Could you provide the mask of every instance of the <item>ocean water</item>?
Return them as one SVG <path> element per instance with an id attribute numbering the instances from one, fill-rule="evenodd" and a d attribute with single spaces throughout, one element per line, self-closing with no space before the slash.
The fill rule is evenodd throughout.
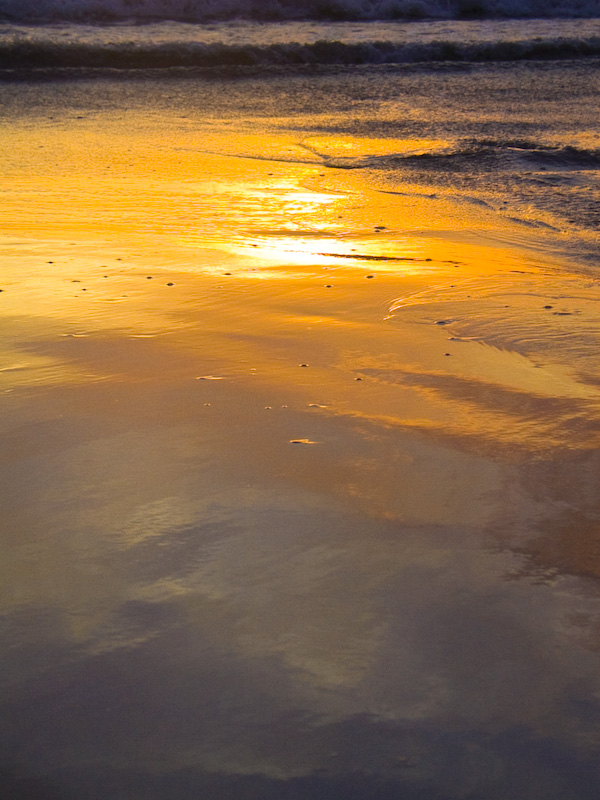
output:
<path id="1" fill-rule="evenodd" d="M 0 2 L 0 73 L 3 227 L 0 252 L 2 316 L 2 579 L 0 583 L 0 790 L 11 800 L 181 800 L 198 797 L 220 800 L 596 800 L 600 783 L 599 427 L 598 320 L 600 157 L 597 98 L 600 67 L 598 3 L 450 2 L 278 4 Z M 467 259 L 480 265 L 480 273 L 462 271 Z"/>
<path id="2" fill-rule="evenodd" d="M 0 11 L 8 19 L 60 20 L 71 19 L 83 20 L 160 19 L 172 19 L 199 22 L 233 19 L 257 19 L 268 22 L 290 19 L 338 20 L 379 20 L 468 17 L 472 16 L 521 18 L 544 17 L 590 18 L 598 16 L 597 0 L 577 0 L 571 3 L 564 0 L 312 0 L 301 2 L 297 0 L 230 0 L 224 3 L 213 0 L 43 0 L 19 2 L 15 0 L 2 0 Z"/>
<path id="3" fill-rule="evenodd" d="M 597 57 L 600 53 L 600 19 L 459 20 L 453 19 L 416 22 L 381 22 L 290 21 L 264 22 L 236 19 L 232 21 L 197 23 L 187 21 L 131 19 L 92 25 L 83 20 L 76 23 L 61 17 L 33 24 L 26 17 L 5 20 L 1 29 L 0 65 L 2 69 L 37 68 L 94 68 L 98 69 L 197 68 L 205 70 L 231 68 L 275 69 L 364 65 L 503 62 L 531 60 Z"/>

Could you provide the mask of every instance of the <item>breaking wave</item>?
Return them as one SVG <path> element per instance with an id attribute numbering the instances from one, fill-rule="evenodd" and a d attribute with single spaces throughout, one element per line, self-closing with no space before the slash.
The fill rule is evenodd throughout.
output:
<path id="1" fill-rule="evenodd" d="M 310 43 L 285 42 L 259 45 L 252 43 L 233 44 L 186 41 L 154 44 L 146 42 L 106 43 L 35 41 L 16 35 L 0 40 L 0 69 L 48 69 L 55 68 L 128 69 L 250 67 L 279 67 L 345 65 L 373 65 L 447 62 L 480 62 L 575 58 L 600 55 L 600 36 L 583 39 L 536 39 L 514 42 L 479 42 L 435 41 L 424 43 L 398 43 L 382 41 L 350 43 L 323 40 Z M 523 149 L 520 157 L 533 159 L 537 156 Z M 553 153 L 541 153 L 542 158 L 555 158 Z"/>
<path id="2" fill-rule="evenodd" d="M 600 16 L 598 0 L 0 0 L 0 19 L 15 21 L 60 21 L 171 20 L 199 22 L 245 19 L 268 21 L 295 20 L 329 20 L 352 21 L 407 19 L 454 19 L 480 17 L 513 18 L 590 18 Z"/>

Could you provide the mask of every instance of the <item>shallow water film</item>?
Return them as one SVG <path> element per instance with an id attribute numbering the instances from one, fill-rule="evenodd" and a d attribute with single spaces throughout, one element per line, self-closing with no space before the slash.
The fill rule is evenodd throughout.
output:
<path id="1" fill-rule="evenodd" d="M 0 780 L 10 800 L 188 800 L 389 800 L 591 800 L 598 797 L 600 730 L 599 264 L 597 260 L 600 150 L 594 95 L 599 65 L 594 60 L 339 70 L 242 78 L 145 76 L 6 81 L 3 85 L 0 269 L 1 544 L 0 577 Z"/>

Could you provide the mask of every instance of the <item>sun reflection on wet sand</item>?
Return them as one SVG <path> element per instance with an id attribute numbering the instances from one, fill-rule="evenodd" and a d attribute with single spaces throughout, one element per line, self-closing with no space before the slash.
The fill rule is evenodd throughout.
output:
<path id="1" fill-rule="evenodd" d="M 369 239 L 351 238 L 347 236 L 325 238 L 316 235 L 308 237 L 303 230 L 293 237 L 274 234 L 270 236 L 256 237 L 245 243 L 239 245 L 222 243 L 214 247 L 226 247 L 228 252 L 258 260 L 270 266 L 273 261 L 279 265 L 317 267 L 332 267 L 336 268 L 352 266 L 364 270 L 366 266 L 374 266 L 377 271 L 422 274 L 427 270 L 427 264 L 433 260 L 424 256 L 426 246 L 423 241 L 416 239 L 403 241 L 394 236 L 393 242 Z M 245 277 L 253 278 L 273 278 L 282 277 L 281 273 L 272 269 L 267 271 L 255 269 L 244 273 Z M 292 278 L 299 275 L 297 271 L 290 271 L 282 274 Z"/>

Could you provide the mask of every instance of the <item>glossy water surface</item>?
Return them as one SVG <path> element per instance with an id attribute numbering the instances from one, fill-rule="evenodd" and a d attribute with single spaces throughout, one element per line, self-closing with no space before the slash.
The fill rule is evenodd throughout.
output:
<path id="1" fill-rule="evenodd" d="M 600 411 L 598 282 L 593 250 L 597 229 L 576 217 L 596 188 L 597 165 L 574 163 L 570 146 L 594 152 L 593 65 L 548 64 L 386 75 L 363 73 L 205 83 L 180 79 L 5 84 L 1 195 L 4 212 L 0 257 L 2 494 L 0 584 L 0 759 L 10 797 L 174 800 L 193 797 L 282 799 L 451 798 L 586 800 L 597 797 L 600 734 L 598 426 Z M 517 134 L 536 146 L 515 145 Z"/>

